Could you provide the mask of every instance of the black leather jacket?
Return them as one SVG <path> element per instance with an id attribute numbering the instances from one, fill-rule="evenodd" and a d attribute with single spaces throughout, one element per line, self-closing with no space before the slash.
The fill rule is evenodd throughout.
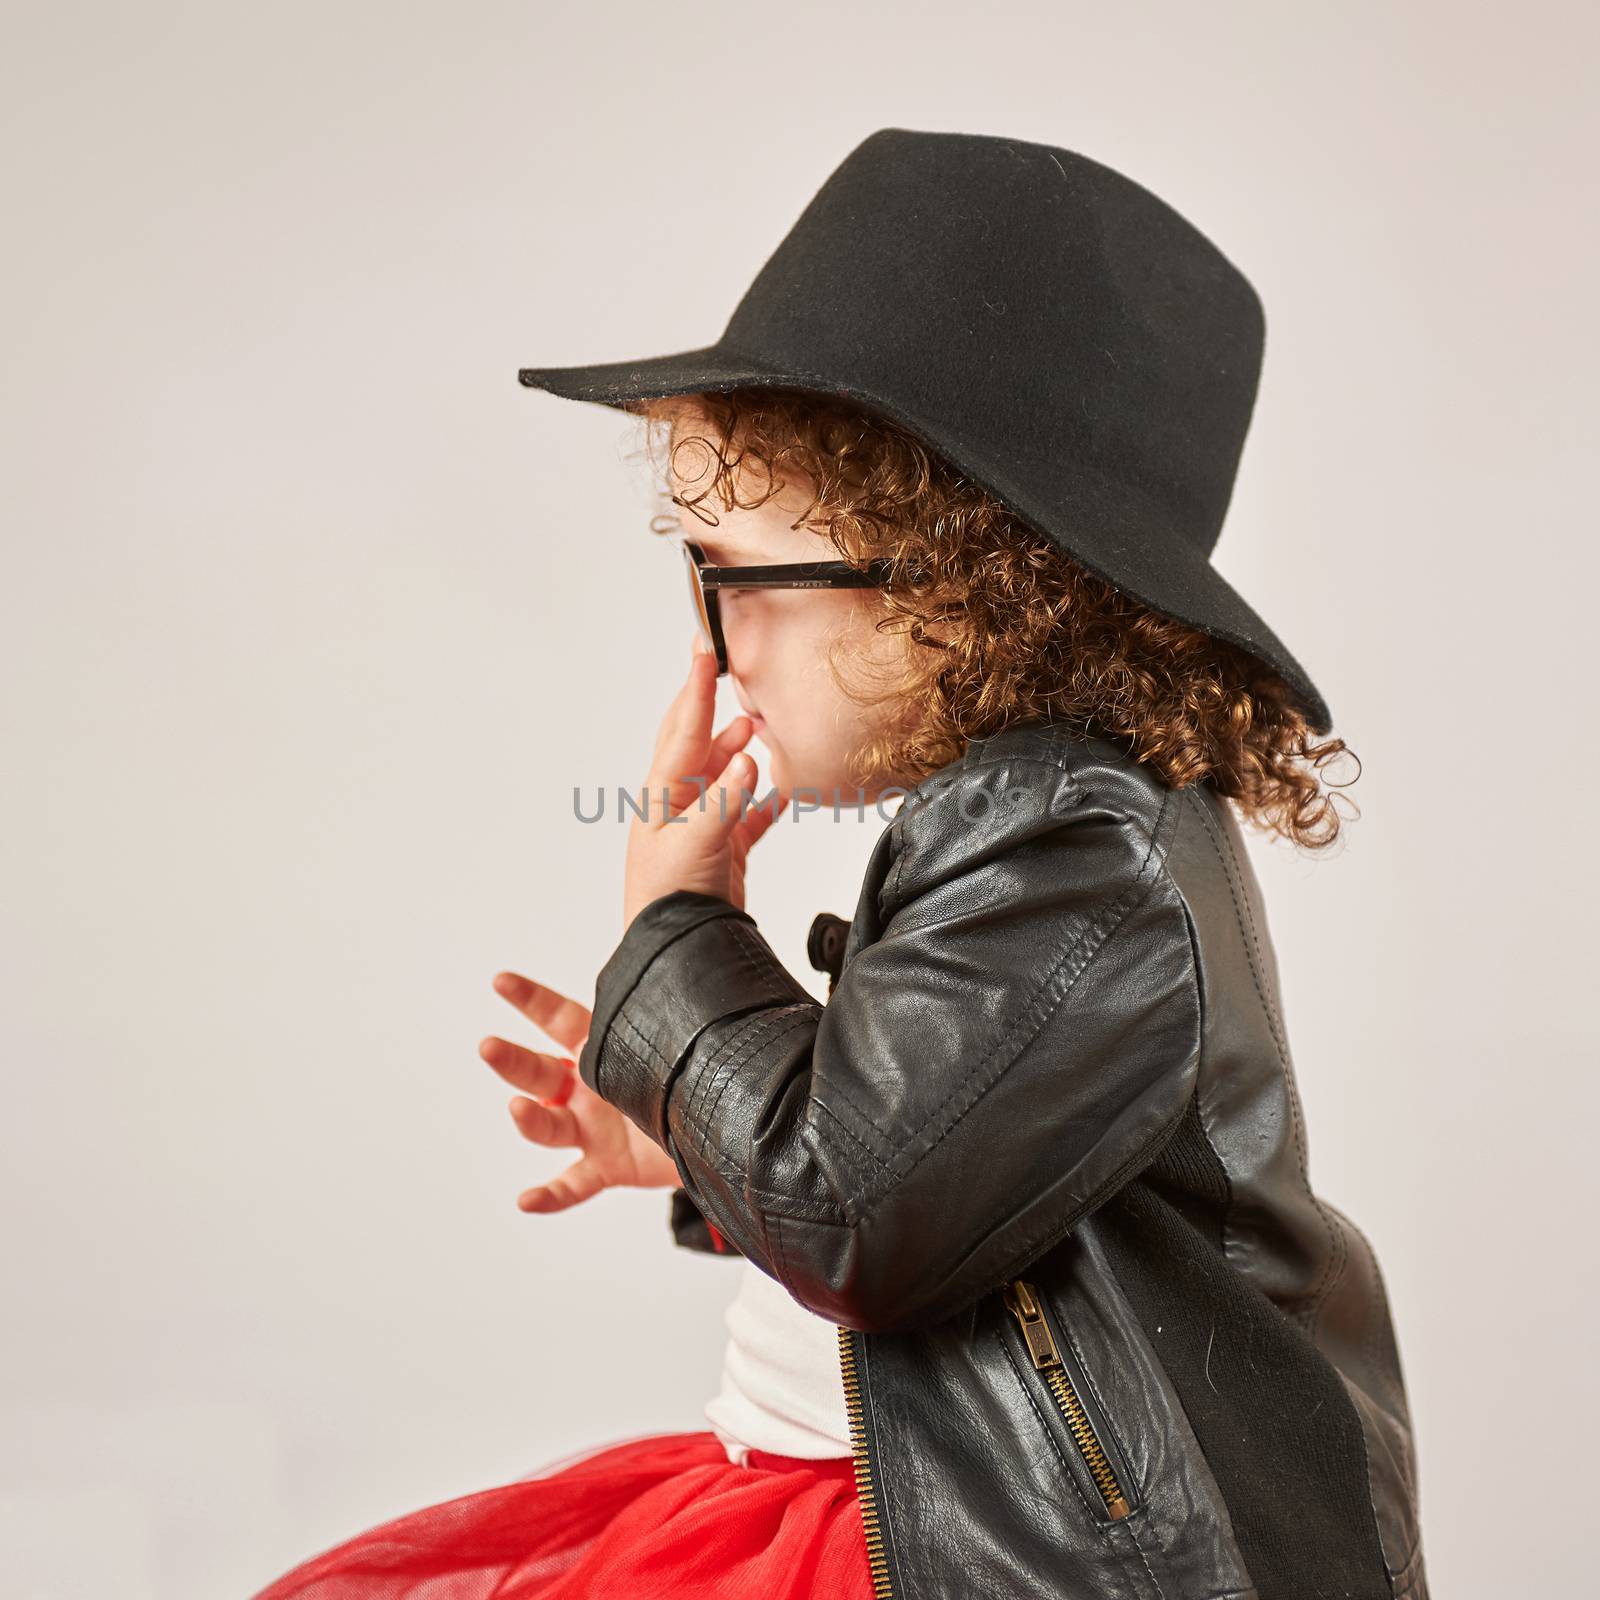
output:
<path id="1" fill-rule="evenodd" d="M 905 1600 L 1032 1600 L 1044 1594 L 1098 1600 L 1427 1600 L 1408 1403 L 1380 1270 L 1366 1237 L 1308 1185 L 1307 1144 L 1261 898 L 1231 810 L 1207 784 L 1175 791 L 1112 744 L 1036 720 L 981 739 L 913 790 L 876 843 L 853 919 L 817 918 L 811 950 L 834 978 L 824 1007 L 779 963 L 751 917 L 720 898 L 678 890 L 643 908 L 600 973 L 580 1076 L 670 1152 L 681 1174 L 669 1221 L 680 1245 L 743 1254 L 838 1329 L 861 1503 L 877 1593 Z"/>

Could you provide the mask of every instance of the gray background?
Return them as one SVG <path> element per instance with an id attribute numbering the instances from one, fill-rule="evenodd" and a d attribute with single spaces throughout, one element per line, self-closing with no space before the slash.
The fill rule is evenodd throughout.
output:
<path id="1" fill-rule="evenodd" d="M 1152 186 L 1222 244 L 1262 291 L 1270 330 L 1261 400 L 1217 562 L 1302 657 L 1365 766 L 1345 847 L 1320 860 L 1251 838 L 1273 919 L 1318 1188 L 1370 1233 L 1386 1272 L 1419 1429 L 1427 1553 L 1440 1600 L 1578 1591 L 1594 1419 L 1592 691 L 1595 195 L 1592 13 L 1575 5 L 811 5 L 786 12 L 730 5 L 57 4 L 3 8 L 4 509 L 4 1258 L 0 1591 L 8 1599 L 200 1600 L 248 1593 L 296 1560 L 377 1521 L 638 1432 L 701 1426 L 737 1266 L 672 1248 L 663 1191 L 615 1193 L 559 1218 L 520 1215 L 513 1197 L 571 1159 L 521 1142 L 475 1043 L 492 1030 L 538 1042 L 488 987 L 510 965 L 586 999 L 618 932 L 624 829 L 573 821 L 573 785 L 635 786 L 691 638 L 680 569 L 646 535 L 649 481 L 624 418 L 518 388 L 517 366 L 620 358 L 705 343 L 828 171 L 878 126 L 996 132 L 1078 148 Z M 782 958 L 822 995 L 803 937 L 817 909 L 848 915 L 880 822 L 809 819 L 774 831 L 752 863 L 752 909 Z"/>

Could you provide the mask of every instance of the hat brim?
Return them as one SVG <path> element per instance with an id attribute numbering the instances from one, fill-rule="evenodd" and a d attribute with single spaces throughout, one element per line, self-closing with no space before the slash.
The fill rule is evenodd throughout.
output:
<path id="1" fill-rule="evenodd" d="M 1177 539 L 1160 550 L 1119 539 L 1115 551 L 1118 569 L 1113 573 L 1082 534 L 1093 520 L 1080 524 L 1078 539 L 1065 538 L 1045 507 L 1031 506 L 1025 490 L 997 479 L 982 461 L 966 459 L 942 437 L 939 428 L 887 399 L 853 385 L 759 361 L 719 343 L 649 358 L 578 366 L 519 369 L 519 383 L 562 397 L 621 409 L 630 402 L 747 387 L 792 389 L 843 399 L 877 411 L 912 434 L 1088 570 L 1148 607 L 1245 650 L 1279 674 L 1294 694 L 1314 733 L 1330 733 L 1332 715 L 1309 675 L 1265 621 L 1199 550 Z M 1086 483 L 1099 476 L 1085 467 Z"/>
<path id="2" fill-rule="evenodd" d="M 791 387 L 809 390 L 831 387 L 815 377 L 795 374 L 740 354 L 718 343 L 694 349 L 642 359 L 578 366 L 519 369 L 520 384 L 545 390 L 560 397 L 619 407 L 629 402 L 700 392 L 714 392 L 743 387 Z M 848 391 L 841 385 L 836 392 L 844 394 Z"/>

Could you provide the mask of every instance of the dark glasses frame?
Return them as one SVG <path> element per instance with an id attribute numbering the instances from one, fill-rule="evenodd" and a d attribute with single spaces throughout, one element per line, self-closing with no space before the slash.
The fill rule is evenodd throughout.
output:
<path id="1" fill-rule="evenodd" d="M 861 568 L 841 560 L 761 565 L 718 566 L 708 562 L 700 545 L 688 539 L 680 541 L 687 565 L 692 595 L 702 631 L 715 653 L 718 677 L 728 672 L 728 662 L 718 600 L 719 590 L 735 588 L 810 588 L 843 589 L 880 588 L 887 582 L 894 564 L 886 559 L 874 559 Z"/>

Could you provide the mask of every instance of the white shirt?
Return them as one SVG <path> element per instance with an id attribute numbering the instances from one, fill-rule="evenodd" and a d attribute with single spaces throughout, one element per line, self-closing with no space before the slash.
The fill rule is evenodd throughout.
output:
<path id="1" fill-rule="evenodd" d="M 705 1405 L 704 1415 L 734 1463 L 743 1465 L 749 1448 L 809 1459 L 848 1456 L 852 1453 L 843 1385 L 837 1326 L 798 1303 L 783 1286 L 746 1259 L 737 1268 L 743 1275 L 737 1293 L 723 1315 L 730 1336 L 725 1351 L 721 1390 Z"/>

